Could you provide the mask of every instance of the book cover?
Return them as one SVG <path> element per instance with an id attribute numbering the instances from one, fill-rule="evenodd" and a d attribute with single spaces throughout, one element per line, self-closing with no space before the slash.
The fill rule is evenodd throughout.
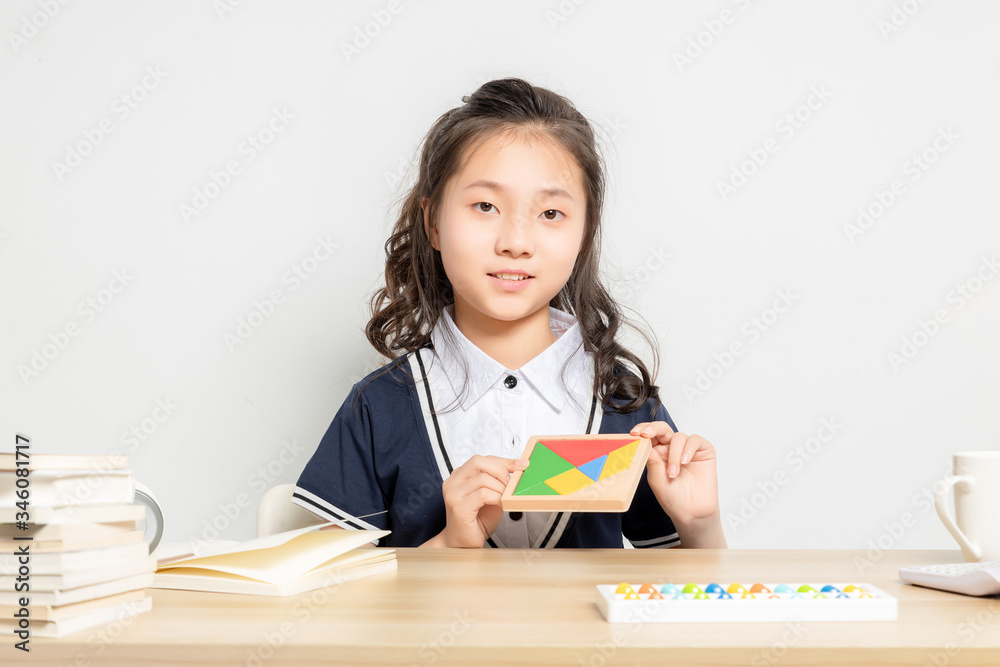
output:
<path id="1" fill-rule="evenodd" d="M 31 471 L 47 469 L 90 471 L 99 472 L 106 470 L 119 470 L 127 468 L 128 464 L 127 455 L 121 454 L 116 455 L 104 454 L 94 455 L 76 454 L 38 453 L 32 452 L 26 468 Z M 17 464 L 18 459 L 15 452 L 0 452 L 0 471 L 12 471 L 24 466 L 25 456 L 20 456 L 21 466 Z"/>
<path id="2" fill-rule="evenodd" d="M 32 605 L 58 606 L 72 604 L 128 591 L 149 588 L 153 582 L 155 562 L 151 557 L 148 571 L 133 575 L 119 574 L 119 578 L 103 579 L 96 583 L 70 588 L 52 588 L 42 590 L 35 586 L 32 579 L 32 590 L 29 597 Z M 19 598 L 24 597 L 24 593 L 12 592 L 12 588 L 0 589 L 0 605 L 15 606 L 19 604 Z"/>
<path id="3" fill-rule="evenodd" d="M 98 523 L 72 519 L 73 522 L 49 524 L 29 523 L 26 529 L 19 528 L 13 523 L 0 524 L 0 541 L 11 541 L 15 537 L 30 537 L 36 544 L 40 541 L 65 541 L 98 539 L 116 536 L 140 530 L 139 520 L 130 520 Z M 33 514 L 33 508 L 29 508 L 29 514 Z"/>
<path id="4" fill-rule="evenodd" d="M 133 504 L 129 501 L 124 503 L 103 505 L 80 505 L 39 507 L 34 505 L 33 497 L 29 512 L 28 524 L 37 526 L 58 524 L 101 523 L 110 523 L 146 519 L 146 506 L 139 504 Z M 19 507 L 0 507 L 0 524 L 14 524 L 20 520 L 19 515 L 24 513 Z"/>
<path id="5" fill-rule="evenodd" d="M 80 551 L 40 553 L 31 553 L 29 546 L 30 569 L 32 577 L 44 575 L 57 575 L 109 566 L 124 566 L 130 563 L 143 562 L 149 557 L 148 545 L 139 539 L 131 543 Z M 0 555 L 0 575 L 15 575 L 18 571 L 21 556 L 13 554 Z"/>
<path id="6" fill-rule="evenodd" d="M 75 539 L 35 539 L 28 541 L 0 537 L 0 553 L 7 554 L 16 553 L 19 546 L 30 544 L 30 551 L 31 555 L 61 552 L 77 552 L 135 543 L 143 541 L 144 532 L 135 528 L 133 531 L 96 537 L 83 537 Z M 101 524 L 92 524 L 96 527 Z"/>
<path id="7" fill-rule="evenodd" d="M 71 470 L 46 470 L 33 471 L 30 476 L 30 503 L 35 508 L 46 506 L 52 507 L 61 506 L 130 503 L 134 502 L 135 488 L 133 473 L 129 470 L 114 470 L 103 472 Z M 0 476 L 0 507 L 16 509 L 18 500 L 16 482 L 19 478 L 12 471 L 1 471 Z"/>
<path id="8" fill-rule="evenodd" d="M 91 568 L 54 574 L 38 574 L 32 573 L 30 583 L 33 597 L 40 592 L 64 591 L 144 573 L 153 573 L 156 568 L 156 559 L 151 555 L 144 558 L 133 559 L 123 562 L 102 563 Z M 0 575 L 0 601 L 7 591 L 14 591 L 15 575 Z"/>
<path id="9" fill-rule="evenodd" d="M 59 638 L 120 619 L 144 613 L 152 608 L 152 598 L 145 597 L 140 600 L 112 604 L 108 606 L 56 620 L 38 621 L 31 622 L 31 632 L 33 636 Z M 15 627 L 15 620 L 0 619 L 0 632 L 6 635 L 11 635 Z"/>
<path id="10" fill-rule="evenodd" d="M 139 601 L 146 597 L 146 588 L 140 588 L 110 595 L 98 597 L 74 603 L 58 605 L 42 604 L 34 604 L 34 596 L 30 596 L 32 604 L 27 605 L 32 622 L 37 621 L 60 620 L 82 613 L 104 608 L 108 606 L 122 602 Z M 21 607 L 17 605 L 0 604 L 0 618 L 11 618 Z"/>

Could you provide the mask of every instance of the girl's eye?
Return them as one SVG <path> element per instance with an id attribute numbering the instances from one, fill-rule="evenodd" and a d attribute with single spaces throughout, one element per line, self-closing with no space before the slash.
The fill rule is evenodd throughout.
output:
<path id="1" fill-rule="evenodd" d="M 557 215 L 565 217 L 563 213 L 554 209 L 550 209 L 543 212 L 544 219 L 548 221 L 554 221 L 562 218 L 554 217 Z M 477 211 L 485 213 L 491 212 L 488 209 L 496 209 L 494 205 L 488 202 L 478 202 L 473 205 Z M 486 209 L 483 208 L 484 206 L 488 208 Z"/>

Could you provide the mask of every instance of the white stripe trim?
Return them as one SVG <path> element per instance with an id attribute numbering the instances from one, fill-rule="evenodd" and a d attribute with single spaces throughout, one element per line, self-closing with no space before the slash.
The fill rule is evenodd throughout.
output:
<path id="1" fill-rule="evenodd" d="M 448 467 L 440 450 L 441 444 L 450 453 L 444 431 L 441 430 L 442 443 L 438 442 L 425 385 L 420 372 L 420 366 L 416 359 L 415 353 L 410 353 L 407 358 L 415 384 L 424 420 L 424 425 L 433 454 L 438 466 L 442 481 L 450 476 Z M 429 371 L 427 381 L 430 382 Z M 442 427 L 439 419 L 438 426 Z"/>
<path id="2" fill-rule="evenodd" d="M 678 539 L 677 541 L 648 547 L 642 547 L 645 549 L 657 549 L 674 548 L 680 546 L 680 542 Z"/>
<path id="3" fill-rule="evenodd" d="M 675 531 L 675 533 L 661 537 L 644 540 L 630 541 L 637 548 L 646 546 L 650 546 L 664 542 L 668 542 L 675 539 L 679 540 L 679 535 Z"/>
<path id="4" fill-rule="evenodd" d="M 348 524 L 347 520 L 367 530 L 381 530 L 381 529 L 333 505 L 315 494 L 296 486 L 293 492 L 292 502 L 314 513 L 339 525 L 343 528 L 352 530 L 357 528 Z M 295 497 L 294 494 L 299 494 L 321 506 L 318 507 Z M 320 514 L 324 509 L 327 514 Z"/>
<path id="5" fill-rule="evenodd" d="M 536 537 L 534 541 L 530 546 L 533 548 L 539 548 L 542 541 L 552 528 L 554 522 L 559 515 L 559 512 L 552 512 L 549 516 L 541 531 Z"/>
<path id="6" fill-rule="evenodd" d="M 563 513 L 559 523 L 548 542 L 544 548 L 554 548 L 563 535 L 572 515 L 572 511 Z M 541 538 L 544 539 L 544 533 Z"/>

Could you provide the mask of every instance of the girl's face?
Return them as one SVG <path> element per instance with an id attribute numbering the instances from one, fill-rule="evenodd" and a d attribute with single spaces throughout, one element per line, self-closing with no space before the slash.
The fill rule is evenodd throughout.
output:
<path id="1" fill-rule="evenodd" d="M 481 329 L 505 330 L 501 322 L 513 323 L 534 317 L 548 325 L 548 303 L 568 282 L 582 243 L 585 229 L 586 199 L 581 172 L 573 156 L 551 139 L 535 136 L 523 139 L 497 135 L 484 142 L 472 155 L 463 170 L 450 179 L 443 195 L 436 228 L 431 228 L 425 212 L 425 228 L 433 247 L 441 252 L 443 266 L 454 290 L 456 322 L 469 324 Z"/>

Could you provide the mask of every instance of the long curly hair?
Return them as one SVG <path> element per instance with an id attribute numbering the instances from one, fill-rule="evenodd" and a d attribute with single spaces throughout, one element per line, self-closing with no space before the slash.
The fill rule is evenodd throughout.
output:
<path id="1" fill-rule="evenodd" d="M 462 98 L 463 105 L 442 113 L 423 139 L 417 181 L 404 195 L 401 210 L 386 244 L 385 284 L 370 299 L 371 317 L 366 327 L 366 338 L 384 356 L 392 359 L 429 345 L 432 330 L 445 307 L 455 299 L 438 251 L 433 248 L 425 230 L 421 200 L 427 200 L 427 215 L 434 226 L 448 180 L 461 170 L 476 146 L 495 135 L 511 132 L 539 133 L 555 141 L 573 156 L 582 171 L 586 196 L 585 235 L 571 275 L 563 289 L 550 301 L 550 306 L 574 315 L 579 321 L 585 350 L 593 355 L 595 371 L 593 391 L 606 409 L 624 413 L 636 411 L 652 397 L 655 411 L 659 403 L 658 387 L 653 383 L 658 363 L 657 348 L 651 336 L 627 320 L 599 278 L 601 223 L 605 194 L 604 163 L 597 150 L 594 131 L 589 122 L 566 97 L 518 78 L 504 78 L 483 83 L 475 92 Z M 624 325 L 636 330 L 652 350 L 652 375 L 642 360 L 615 340 Z"/>

